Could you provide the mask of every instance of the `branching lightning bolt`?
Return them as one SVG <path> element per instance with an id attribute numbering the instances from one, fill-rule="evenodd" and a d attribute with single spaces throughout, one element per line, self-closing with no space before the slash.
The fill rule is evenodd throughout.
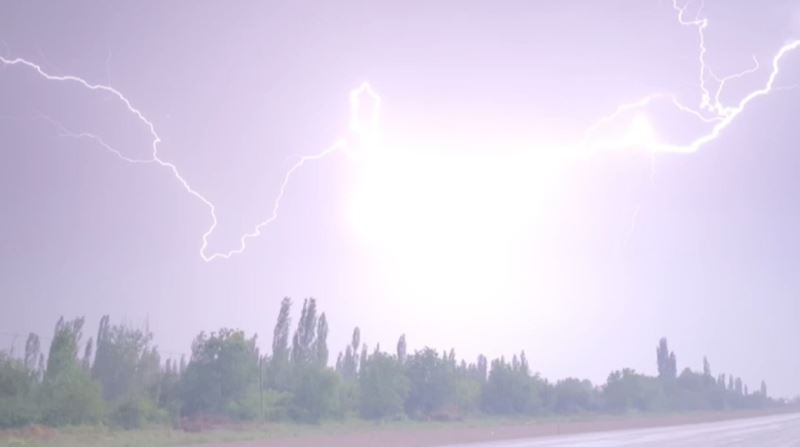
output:
<path id="1" fill-rule="evenodd" d="M 278 217 L 280 206 L 290 180 L 294 173 L 304 165 L 305 163 L 322 159 L 332 153 L 345 148 L 347 143 L 343 140 L 340 140 L 333 145 L 314 155 L 303 156 L 293 165 L 289 169 L 286 173 L 280 186 L 278 194 L 274 200 L 271 214 L 268 218 L 257 224 L 252 231 L 241 236 L 240 240 L 239 247 L 224 253 L 220 252 L 207 256 L 205 253 L 206 242 L 204 238 L 204 245 L 201 254 L 206 261 L 212 261 L 218 258 L 227 259 L 234 255 L 244 252 L 248 240 L 260 236 L 263 228 L 273 223 Z"/>
<path id="2" fill-rule="evenodd" d="M 134 107 L 129 99 L 120 91 L 110 86 L 91 83 L 80 77 L 71 75 L 54 75 L 47 72 L 38 64 L 21 58 L 10 59 L 0 56 L 0 62 L 9 66 L 19 65 L 32 69 L 42 77 L 49 81 L 66 82 L 76 83 L 89 90 L 105 92 L 115 97 L 124 104 L 128 111 L 146 126 L 152 138 L 151 146 L 152 150 L 152 158 L 148 160 L 140 160 L 127 158 L 119 151 L 106 144 L 101 137 L 88 133 L 75 134 L 70 132 L 63 132 L 69 136 L 90 138 L 125 161 L 139 163 L 146 162 L 155 163 L 170 170 L 174 176 L 185 190 L 204 204 L 209 210 L 212 219 L 212 223 L 208 230 L 203 234 L 203 241 L 200 253 L 202 258 L 207 261 L 211 259 L 205 254 L 208 243 L 208 238 L 217 225 L 216 207 L 206 197 L 191 187 L 174 164 L 163 160 L 159 156 L 159 145 L 162 140 L 156 130 L 154 125 L 138 108 Z M 67 130 L 59 126 L 62 131 Z"/>
<path id="3" fill-rule="evenodd" d="M 93 141 L 98 145 L 121 160 L 133 164 L 150 164 L 155 163 L 155 159 L 138 159 L 129 157 L 123 154 L 123 153 L 106 142 L 102 137 L 92 133 L 86 132 L 75 132 L 69 129 L 60 122 L 46 115 L 40 113 L 40 117 L 48 122 L 54 127 L 59 130 L 59 136 L 77 139 L 87 139 Z"/>
<path id="4" fill-rule="evenodd" d="M 248 240 L 260 236 L 263 228 L 274 222 L 278 217 L 280 206 L 288 185 L 294 173 L 308 162 L 316 161 L 344 148 L 348 144 L 342 139 L 331 146 L 316 154 L 303 156 L 290 167 L 285 174 L 277 195 L 273 202 L 271 214 L 264 220 L 255 225 L 254 229 L 240 237 L 239 246 L 226 252 L 208 253 L 209 238 L 218 226 L 218 221 L 215 205 L 201 193 L 194 189 L 182 174 L 174 163 L 162 159 L 159 154 L 159 146 L 162 141 L 153 122 L 120 91 L 111 86 L 92 83 L 80 77 L 72 75 L 54 75 L 47 72 L 38 64 L 22 58 L 9 59 L 0 55 L 0 62 L 7 66 L 23 66 L 33 70 L 40 76 L 49 81 L 67 82 L 76 83 L 89 90 L 107 93 L 118 99 L 148 130 L 151 137 L 151 159 L 137 159 L 126 156 L 120 151 L 110 145 L 101 137 L 92 133 L 70 131 L 60 123 L 46 116 L 42 116 L 58 128 L 62 136 L 94 140 L 98 145 L 127 163 L 140 164 L 155 164 L 169 169 L 184 190 L 197 199 L 208 208 L 212 223 L 202 235 L 200 255 L 204 261 L 210 262 L 216 259 L 228 259 L 232 256 L 243 252 L 246 248 Z M 368 128 L 377 123 L 377 108 L 368 123 L 363 123 L 359 111 L 361 95 L 367 95 L 378 103 L 380 99 L 369 84 L 365 83 L 351 92 L 352 128 L 357 133 L 368 133 Z"/>
<path id="5" fill-rule="evenodd" d="M 749 93 L 733 105 L 724 105 L 722 98 L 729 83 L 759 71 L 762 67 L 754 56 L 754 66 L 740 72 L 721 77 L 715 74 L 707 62 L 706 30 L 709 26 L 709 19 L 700 16 L 703 8 L 702 3 L 693 18 L 688 17 L 691 0 L 682 4 L 677 0 L 671 2 L 680 26 L 696 29 L 698 39 L 698 62 L 700 98 L 698 107 L 691 107 L 681 103 L 675 94 L 661 92 L 651 94 L 634 102 L 623 104 L 588 128 L 579 146 L 570 148 L 570 152 L 585 156 L 609 149 L 639 145 L 653 152 L 692 153 L 716 139 L 746 108 L 751 102 L 780 88 L 775 85 L 783 58 L 800 47 L 800 39 L 785 43 L 772 58 L 769 75 L 764 86 Z M 336 152 L 354 149 L 343 139 L 318 153 L 300 157 L 285 173 L 277 195 L 273 201 L 270 215 L 240 237 L 238 246 L 228 251 L 209 253 L 209 239 L 219 224 L 215 205 L 205 196 L 193 188 L 174 163 L 161 159 L 159 152 L 161 139 L 153 122 L 120 91 L 111 86 L 92 83 L 75 75 L 55 75 L 46 71 L 38 64 L 22 58 L 6 58 L 0 55 L 0 62 L 6 66 L 21 66 L 32 70 L 47 81 L 75 83 L 89 90 L 108 94 L 120 101 L 148 130 L 151 138 L 151 157 L 146 159 L 131 158 L 110 145 L 100 136 L 86 132 L 72 132 L 54 120 L 46 117 L 64 136 L 91 140 L 123 161 L 136 164 L 156 164 L 169 170 L 184 190 L 201 202 L 209 211 L 211 224 L 203 234 L 200 255 L 205 262 L 229 258 L 246 250 L 248 240 L 261 236 L 263 229 L 277 220 L 285 192 L 294 174 L 307 163 L 322 159 Z M 674 144 L 655 141 L 637 141 L 629 136 L 604 140 L 596 136 L 603 127 L 616 121 L 624 114 L 646 108 L 656 101 L 668 101 L 679 111 L 689 115 L 709 126 L 707 131 L 687 144 Z M 350 97 L 351 116 L 350 129 L 362 145 L 369 146 L 378 140 L 377 129 L 381 99 L 369 85 L 365 83 L 352 91 Z M 365 119 L 362 107 L 362 98 L 372 100 L 373 107 Z"/>
<path id="6" fill-rule="evenodd" d="M 781 62 L 786 55 L 800 47 L 800 40 L 793 40 L 784 44 L 772 58 L 771 67 L 767 81 L 764 86 L 747 94 L 734 105 L 724 105 L 721 98 L 729 82 L 757 72 L 761 67 L 757 58 L 753 57 L 754 65 L 746 70 L 722 77 L 716 75 L 705 60 L 708 50 L 706 43 L 706 31 L 709 26 L 709 19 L 700 17 L 703 7 L 702 2 L 694 19 L 687 16 L 691 0 L 682 4 L 677 0 L 673 0 L 672 6 L 677 15 L 677 22 L 682 26 L 696 29 L 698 37 L 698 54 L 700 101 L 698 109 L 683 105 L 673 94 L 657 93 L 649 95 L 637 101 L 621 105 L 611 114 L 602 118 L 587 130 L 583 143 L 583 152 L 594 152 L 598 150 L 621 145 L 626 141 L 615 140 L 611 141 L 599 141 L 592 136 L 599 128 L 615 120 L 625 112 L 645 108 L 657 99 L 668 98 L 679 111 L 690 114 L 711 126 L 709 130 L 687 144 L 673 144 L 651 141 L 644 144 L 648 150 L 655 152 L 686 153 L 694 153 L 707 144 L 717 139 L 720 135 L 746 108 L 754 100 L 779 89 L 775 84 L 780 71 Z M 713 92 L 708 86 L 710 81 L 717 82 L 717 87 Z"/>
<path id="7" fill-rule="evenodd" d="M 800 47 L 800 40 L 793 40 L 784 44 L 772 58 L 771 70 L 764 86 L 747 94 L 734 105 L 724 105 L 721 98 L 729 82 L 743 78 L 760 70 L 761 66 L 757 58 L 753 56 L 753 66 L 740 72 L 721 77 L 714 73 L 706 60 L 708 49 L 706 45 L 706 31 L 709 26 L 709 19 L 699 17 L 704 7 L 702 1 L 694 18 L 688 18 L 688 9 L 692 0 L 685 1 L 682 5 L 678 0 L 672 0 L 672 6 L 677 15 L 677 21 L 681 26 L 695 28 L 698 36 L 698 77 L 700 93 L 699 108 L 693 108 L 682 104 L 675 95 L 660 93 L 651 94 L 635 102 L 620 105 L 614 112 L 600 120 L 588 129 L 582 145 L 582 153 L 590 153 L 625 143 L 625 139 L 608 142 L 599 142 L 593 138 L 593 134 L 601 127 L 614 121 L 624 113 L 645 108 L 657 99 L 668 98 L 677 110 L 691 115 L 711 126 L 708 131 L 686 144 L 673 144 L 650 141 L 638 142 L 653 154 L 660 152 L 673 153 L 695 153 L 705 145 L 717 139 L 721 134 L 746 108 L 754 100 L 782 88 L 775 85 L 780 69 L 781 62 L 786 55 Z M 631 219 L 631 231 L 639 212 L 637 206 Z M 713 94 L 708 86 L 710 80 L 717 83 Z"/>
<path id="8" fill-rule="evenodd" d="M 707 108 L 709 108 L 718 115 L 728 115 L 733 111 L 733 107 L 727 107 L 722 104 L 720 98 L 723 91 L 728 81 L 739 79 L 756 72 L 760 69 L 760 64 L 757 58 L 753 56 L 754 65 L 749 69 L 720 78 L 709 68 L 709 74 L 718 84 L 714 97 L 713 103 L 708 104 Z"/>

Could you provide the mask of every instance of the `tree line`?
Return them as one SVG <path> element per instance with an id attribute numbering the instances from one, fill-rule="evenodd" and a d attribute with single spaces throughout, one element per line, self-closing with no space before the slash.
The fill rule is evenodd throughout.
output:
<path id="1" fill-rule="evenodd" d="M 132 430 L 150 423 L 169 423 L 190 429 L 196 421 L 288 420 L 309 423 L 353 417 L 375 420 L 412 418 L 422 420 L 455 420 L 482 414 L 532 416 L 579 413 L 757 409 L 787 404 L 769 397 L 765 382 L 752 391 L 738 378 L 723 374 L 713 377 L 709 362 L 704 359 L 702 372 L 685 368 L 678 374 L 676 357 L 663 338 L 656 347 L 657 376 L 649 376 L 627 368 L 612 372 L 602 385 L 571 377 L 551 383 L 532 370 L 525 352 L 489 361 L 483 354 L 473 362 L 457 359 L 455 352 L 426 348 L 408 353 L 405 334 L 390 352 L 366 346 L 357 327 L 349 343 L 331 363 L 327 339 L 329 323 L 313 298 L 305 299 L 292 332 L 292 300 L 284 297 L 274 329 L 270 354 L 260 353 L 256 336 L 232 328 L 200 333 L 193 341 L 189 358 L 163 360 L 149 330 L 111 323 L 109 316 L 102 317 L 96 336 L 83 343 L 84 318 L 58 321 L 46 356 L 37 334 L 29 334 L 23 355 L 0 354 L 0 428 L 34 424 L 59 425 L 103 423 Z"/>

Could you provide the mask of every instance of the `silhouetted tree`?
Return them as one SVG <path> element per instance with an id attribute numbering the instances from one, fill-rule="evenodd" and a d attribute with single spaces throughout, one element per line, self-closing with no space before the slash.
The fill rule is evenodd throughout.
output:
<path id="1" fill-rule="evenodd" d="M 99 387 L 80 366 L 78 354 L 84 323 L 84 318 L 76 318 L 70 321 L 60 318 L 56 325 L 48 356 L 45 377 L 38 397 L 42 403 L 39 409 L 41 422 L 50 425 L 93 423 L 100 420 L 104 410 Z"/>
<path id="2" fill-rule="evenodd" d="M 314 344 L 315 359 L 316 363 L 319 367 L 327 367 L 329 354 L 327 343 L 328 329 L 329 331 L 327 320 L 325 313 L 322 313 L 318 321 L 316 337 Z"/>
<path id="3" fill-rule="evenodd" d="M 53 379 L 59 374 L 70 369 L 78 366 L 77 362 L 77 358 L 80 341 L 82 337 L 82 331 L 84 324 L 84 318 L 76 318 L 70 321 L 65 321 L 62 316 L 57 322 L 51 344 L 47 361 L 46 379 Z"/>
<path id="4" fill-rule="evenodd" d="M 43 372 L 43 368 L 41 365 L 43 362 L 43 357 L 41 351 L 40 339 L 38 335 L 34 333 L 30 333 L 26 341 L 23 363 L 23 367 L 34 380 L 38 382 L 42 379 Z"/>
<path id="5" fill-rule="evenodd" d="M 536 377 L 532 377 L 520 367 L 518 360 L 509 364 L 502 358 L 492 362 L 491 369 L 481 398 L 483 411 L 496 414 L 534 414 L 543 410 L 543 400 L 541 394 L 541 381 Z"/>
<path id="6" fill-rule="evenodd" d="M 272 353 L 272 362 L 276 364 L 284 364 L 288 363 L 290 354 L 289 347 L 289 334 L 291 322 L 291 314 L 292 300 L 288 297 L 284 297 L 282 301 L 277 321 L 273 332 Z"/>
<path id="7" fill-rule="evenodd" d="M 406 337 L 403 333 L 400 337 L 397 344 L 397 359 L 400 364 L 404 364 L 406 360 L 407 356 L 407 350 Z"/>
<path id="8" fill-rule="evenodd" d="M 292 418 L 298 421 L 316 423 L 328 417 L 335 415 L 339 402 L 339 390 L 340 384 L 338 375 L 334 372 L 327 368 L 318 368 L 311 365 L 297 365 L 294 371 L 290 406 L 289 413 Z"/>
<path id="9" fill-rule="evenodd" d="M 92 364 L 93 346 L 93 339 L 90 337 L 85 346 L 83 358 L 82 362 L 82 366 L 85 371 L 90 372 Z"/>
<path id="10" fill-rule="evenodd" d="M 222 329 L 218 332 L 209 334 L 201 333 L 195 339 L 192 346 L 192 356 L 184 374 L 181 387 L 182 414 L 191 415 L 200 413 L 224 415 L 238 419 L 251 419 L 258 415 L 258 390 L 259 376 L 258 355 L 255 336 L 248 338 L 242 330 Z"/>
<path id="11" fill-rule="evenodd" d="M 553 410 L 558 413 L 574 413 L 592 411 L 597 409 L 598 402 L 597 394 L 591 382 L 587 380 L 581 380 L 573 378 L 569 378 L 557 382 L 553 391 Z"/>
<path id="12" fill-rule="evenodd" d="M 358 368 L 359 374 L 363 369 L 367 361 L 368 357 L 368 348 L 365 342 L 362 346 L 362 348 L 361 353 L 359 359 Z"/>
<path id="13" fill-rule="evenodd" d="M 667 406 L 664 399 L 662 383 L 663 379 L 650 377 L 637 373 L 633 370 L 627 368 L 620 371 L 612 372 L 609 376 L 603 391 L 606 409 L 612 411 L 627 411 L 631 410 L 644 411 L 662 410 Z"/>
<path id="14" fill-rule="evenodd" d="M 299 321 L 293 338 L 291 355 L 292 361 L 295 365 L 303 365 L 311 363 L 314 356 L 312 355 L 313 347 L 316 335 L 317 319 L 317 315 L 316 302 L 314 298 L 307 298 L 304 302 Z"/>
<path id="15" fill-rule="evenodd" d="M 26 425 L 36 422 L 36 409 L 33 404 L 33 393 L 36 380 L 30 369 L 25 367 L 25 362 L 14 358 L 0 351 L 0 429 Z"/>
<path id="16" fill-rule="evenodd" d="M 362 417 L 369 419 L 381 419 L 390 418 L 403 413 L 404 405 L 410 389 L 409 381 L 399 360 L 380 352 L 376 352 L 368 359 L 359 375 L 360 394 L 359 411 Z"/>
<path id="17" fill-rule="evenodd" d="M 273 331 L 272 354 L 267 364 L 266 381 L 268 387 L 277 390 L 285 391 L 289 389 L 291 376 L 290 353 L 289 337 L 291 322 L 291 317 L 292 299 L 285 296 L 282 300 L 276 323 Z"/>
<path id="18" fill-rule="evenodd" d="M 114 402 L 144 392 L 146 388 L 137 375 L 143 367 L 142 360 L 147 353 L 152 339 L 152 334 L 145 330 L 131 328 L 124 325 L 111 325 L 108 316 L 103 316 L 98 332 L 95 360 L 91 370 L 92 377 L 101 385 L 103 396 L 107 401 Z"/>
<path id="19" fill-rule="evenodd" d="M 477 361 L 477 370 L 478 376 L 481 382 L 484 383 L 486 382 L 488 375 L 488 362 L 487 358 L 483 355 L 479 355 Z"/>
<path id="20" fill-rule="evenodd" d="M 453 371 L 448 366 L 448 361 L 440 356 L 436 349 L 426 348 L 421 351 L 417 351 L 414 355 L 409 357 L 406 366 L 406 370 L 410 384 L 409 394 L 405 404 L 406 411 L 413 417 L 422 417 L 427 418 L 446 410 L 448 403 L 452 402 L 455 396 L 454 382 L 452 376 Z"/>
<path id="21" fill-rule="evenodd" d="M 351 346 L 347 346 L 345 353 L 342 357 L 341 365 L 338 371 L 344 380 L 349 381 L 354 381 L 357 377 L 357 365 L 353 351 Z"/>
<path id="22" fill-rule="evenodd" d="M 669 379 L 675 379 L 677 376 L 677 372 L 676 359 L 674 353 L 669 351 L 667 339 L 662 337 L 657 348 L 657 364 L 659 377 L 664 380 Z"/>
<path id="23" fill-rule="evenodd" d="M 589 411 L 657 411 L 755 409 L 781 404 L 769 398 L 765 381 L 755 393 L 736 376 L 721 374 L 714 380 L 708 358 L 703 358 L 702 373 L 686 368 L 678 376 L 675 357 L 664 337 L 657 345 L 658 377 L 649 376 L 627 369 L 611 373 L 603 386 L 595 387 L 590 382 L 571 378 L 551 383 L 532 373 L 525 351 L 489 362 L 482 354 L 471 364 L 457 358 L 456 351 L 427 348 L 408 355 L 405 334 L 398 339 L 395 354 L 381 352 L 379 343 L 370 355 L 357 327 L 349 344 L 337 358 L 335 371 L 328 367 L 328 321 L 325 313 L 319 313 L 314 298 L 306 299 L 290 346 L 289 341 L 291 299 L 283 298 L 273 334 L 272 357 L 262 357 L 256 345 L 256 336 L 246 337 L 243 331 L 226 329 L 210 334 L 200 333 L 193 342 L 191 361 L 168 359 L 162 369 L 160 355 L 149 331 L 111 324 L 108 315 L 101 318 L 96 339 L 87 341 L 81 360 L 83 318 L 57 322 L 45 369 L 39 338 L 32 333 L 26 342 L 24 358 L 16 359 L 0 353 L 0 427 L 37 423 L 49 425 L 103 423 L 129 428 L 139 427 L 148 421 L 216 414 L 230 419 L 285 418 L 308 422 L 357 414 L 372 420 L 405 416 L 427 419 L 458 419 L 479 410 L 489 414 L 528 415 L 548 413 L 571 414 Z"/>
<path id="24" fill-rule="evenodd" d="M 522 351 L 520 355 L 520 370 L 523 374 L 528 375 L 530 374 L 530 369 L 527 358 L 525 352 L 526 351 Z"/>

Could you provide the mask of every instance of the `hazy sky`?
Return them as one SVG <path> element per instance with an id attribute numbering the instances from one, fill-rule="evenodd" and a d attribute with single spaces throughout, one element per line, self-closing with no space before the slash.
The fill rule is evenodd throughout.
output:
<path id="1" fill-rule="evenodd" d="M 75 132 L 92 132 L 131 159 L 151 156 L 151 134 L 115 97 L 70 83 L 46 81 L 28 67 L 0 65 L 0 305 L 0 344 L 22 348 L 28 330 L 49 336 L 58 316 L 87 316 L 89 336 L 102 313 L 135 325 L 148 323 L 163 351 L 188 354 L 191 338 L 200 331 L 234 326 L 262 334 L 261 345 L 268 346 L 281 297 L 316 297 L 332 323 L 331 351 L 338 352 L 358 324 L 366 342 L 393 349 L 398 336 L 406 332 L 411 347 L 456 348 L 460 357 L 508 355 L 525 348 L 533 368 L 550 378 L 580 375 L 601 383 L 611 370 L 627 366 L 654 374 L 656 340 L 667 335 L 682 367 L 700 368 L 706 354 L 715 373 L 735 373 L 753 388 L 765 378 L 773 395 L 800 394 L 800 227 L 798 125 L 800 89 L 790 89 L 800 78 L 800 51 L 786 55 L 773 94 L 754 100 L 717 139 L 693 154 L 652 153 L 631 147 L 563 161 L 558 152 L 581 141 L 587 128 L 620 105 L 654 92 L 669 92 L 693 108 L 700 103 L 697 29 L 679 25 L 671 1 L 441 1 L 135 2 L 131 3 L 0 1 L 0 57 L 30 59 L 51 74 L 77 76 L 118 89 L 152 122 L 161 138 L 160 158 L 175 164 L 193 187 L 216 205 L 219 224 L 209 240 L 210 253 L 236 248 L 240 236 L 269 215 L 285 173 L 300 156 L 317 153 L 348 134 L 350 90 L 367 80 L 381 96 L 382 156 L 352 157 L 341 151 L 304 166 L 290 180 L 278 219 L 240 255 L 206 264 L 197 252 L 212 219 L 203 203 L 186 192 L 168 169 L 152 164 L 127 164 L 92 140 L 63 137 L 53 120 Z M 730 105 L 766 83 L 771 58 L 789 39 L 800 38 L 800 6 L 795 2 L 707 1 L 701 14 L 710 20 L 706 38 L 708 64 L 719 78 L 751 67 L 755 55 L 763 68 L 730 84 L 722 99 Z M 658 141 L 685 142 L 697 136 L 697 124 L 658 104 L 641 110 Z"/>

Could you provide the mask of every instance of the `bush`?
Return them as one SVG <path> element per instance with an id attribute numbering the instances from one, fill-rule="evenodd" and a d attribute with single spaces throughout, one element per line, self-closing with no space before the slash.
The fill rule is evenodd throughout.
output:
<path id="1" fill-rule="evenodd" d="M 449 412 L 455 402 L 455 365 L 431 348 L 425 348 L 406 359 L 405 368 L 410 385 L 410 389 L 405 404 L 405 409 L 409 416 L 413 417 L 430 418 L 443 412 Z"/>
<path id="2" fill-rule="evenodd" d="M 606 409 L 610 411 L 621 412 L 637 411 L 637 412 L 661 410 L 667 408 L 661 379 L 637 373 L 631 369 L 624 369 L 620 371 L 616 371 L 610 374 L 603 391 Z"/>
<path id="3" fill-rule="evenodd" d="M 361 393 L 360 392 L 359 406 L 361 416 L 367 419 L 382 419 L 394 417 L 403 413 L 405 401 L 409 393 L 410 387 L 409 380 L 405 375 L 402 365 L 394 358 L 384 353 L 376 353 L 369 358 L 360 374 L 359 380 Z"/>
<path id="4" fill-rule="evenodd" d="M 553 390 L 553 410 L 558 413 L 562 414 L 575 413 L 595 410 L 597 406 L 596 391 L 591 383 L 587 380 L 581 380 L 573 378 L 568 378 L 557 382 Z"/>
<path id="5" fill-rule="evenodd" d="M 504 415 L 520 414 L 529 415 L 540 413 L 543 407 L 542 390 L 544 384 L 538 376 L 530 376 L 527 371 L 512 366 L 501 361 L 493 364 L 488 380 L 483 389 L 481 399 L 482 409 L 488 413 Z"/>
<path id="6" fill-rule="evenodd" d="M 91 424 L 101 421 L 104 411 L 100 388 L 98 384 L 92 381 L 85 372 L 78 368 L 71 368 L 61 372 L 54 377 L 45 381 L 41 388 L 39 399 L 41 411 L 41 421 L 46 424 L 55 426 L 66 425 Z"/>
<path id="7" fill-rule="evenodd" d="M 217 333 L 205 334 L 201 333 L 194 341 L 192 349 L 192 358 L 181 380 L 178 396 L 181 401 L 181 412 L 183 416 L 210 415 L 224 416 L 237 419 L 252 419 L 258 415 L 259 407 L 259 398 L 258 394 L 259 378 L 258 352 L 255 346 L 255 337 L 247 339 L 242 331 L 223 329 Z"/>
<path id="8" fill-rule="evenodd" d="M 343 417 L 357 416 L 360 403 L 360 389 L 358 382 L 345 380 L 342 380 L 339 386 L 339 399 L 337 411 L 337 414 Z"/>
<path id="9" fill-rule="evenodd" d="M 289 418 L 292 396 L 290 392 L 284 391 L 278 391 L 267 388 L 263 390 L 263 396 L 264 420 L 277 421 Z"/>
<path id="10" fill-rule="evenodd" d="M 113 426 L 129 430 L 143 428 L 147 422 L 162 422 L 168 419 L 167 412 L 157 408 L 154 402 L 142 396 L 134 396 L 126 399 L 119 403 L 109 416 L 109 423 Z"/>
<path id="11" fill-rule="evenodd" d="M 18 427 L 32 424 L 36 422 L 39 417 L 34 404 L 29 399 L 19 398 L 0 398 L 0 429 Z"/>
<path id="12" fill-rule="evenodd" d="M 0 353 L 0 428 L 6 428 L 25 425 L 35 422 L 37 416 L 35 406 L 30 399 L 34 382 L 32 377 L 20 362 Z"/>
<path id="13" fill-rule="evenodd" d="M 229 417 L 236 420 L 253 420 L 259 418 L 260 406 L 260 397 L 258 387 L 254 385 L 250 385 L 248 393 L 247 391 L 240 399 L 229 401 L 223 409 L 223 413 Z"/>
<path id="14" fill-rule="evenodd" d="M 339 407 L 339 376 L 333 371 L 326 368 L 319 368 L 312 366 L 297 366 L 290 409 L 290 417 L 298 421 L 310 423 L 318 423 L 323 419 L 334 415 Z"/>
<path id="15" fill-rule="evenodd" d="M 137 399 L 129 399 L 120 404 L 111 414 L 109 420 L 114 426 L 129 430 L 140 428 L 144 426 L 145 420 L 145 414 L 146 410 L 144 409 L 141 401 Z"/>
<path id="16" fill-rule="evenodd" d="M 481 390 L 481 383 L 469 377 L 459 377 L 455 383 L 455 404 L 460 417 L 477 412 L 480 404 Z"/>

